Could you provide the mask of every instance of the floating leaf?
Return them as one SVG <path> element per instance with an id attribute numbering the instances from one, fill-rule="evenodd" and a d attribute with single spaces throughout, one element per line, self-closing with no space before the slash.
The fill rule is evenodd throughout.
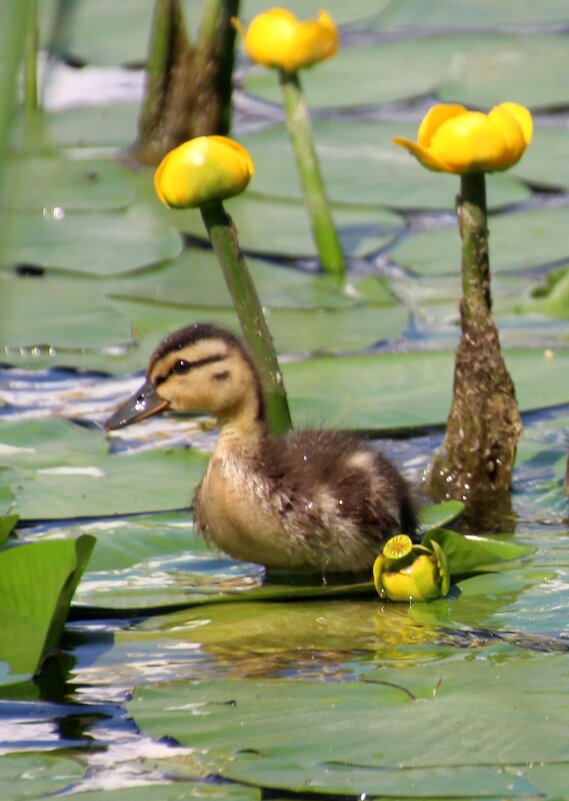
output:
<path id="1" fill-rule="evenodd" d="M 446 555 L 451 576 L 455 576 L 495 566 L 502 562 L 516 560 L 535 553 L 535 548 L 531 546 L 488 538 L 469 535 L 465 536 L 450 530 L 439 528 L 430 531 L 426 534 L 422 542 L 427 548 L 433 541 L 439 544 Z"/>
<path id="2" fill-rule="evenodd" d="M 40 751 L 32 751 L 25 753 L 3 754 L 0 758 L 0 796 L 7 801 L 24 801 L 48 797 L 78 783 L 84 773 L 84 769 L 78 760 L 52 753 L 48 754 Z"/>
<path id="3" fill-rule="evenodd" d="M 110 160 L 68 160 L 55 156 L 50 157 L 22 156 L 11 160 L 7 172 L 6 180 L 10 190 L 5 202 L 10 209 L 38 211 L 46 215 L 58 215 L 72 210 L 94 211 L 124 208 L 135 199 L 136 189 L 132 182 L 125 181 L 125 168 Z"/>
<path id="4" fill-rule="evenodd" d="M 439 528 L 455 520 L 462 512 L 465 506 L 462 502 L 454 500 L 448 500 L 440 503 L 421 506 L 418 513 L 420 523 L 424 531 L 428 531 Z"/>
<path id="5" fill-rule="evenodd" d="M 446 0 L 433 0 L 426 6 L 413 0 L 397 0 L 377 15 L 377 23 L 371 23 L 373 27 L 378 27 L 382 31 L 407 31 L 411 34 L 419 29 L 424 31 L 461 29 L 467 31 L 478 30 L 489 30 L 497 27 L 504 28 L 560 24 L 569 21 L 569 16 L 565 0 L 542 0 L 537 4 L 521 4 L 516 0 L 503 0 L 498 4 L 491 0 L 476 0 L 449 4 Z M 480 14 L 473 19 L 474 8 Z"/>
<path id="6" fill-rule="evenodd" d="M 547 264 L 564 259 L 569 251 L 569 208 L 547 208 L 520 212 L 490 218 L 489 225 L 492 242 L 491 265 L 493 272 L 520 270 Z M 391 256 L 396 263 L 416 273 L 434 275 L 459 273 L 460 267 L 460 239 L 455 225 L 446 228 L 421 231 L 404 240 L 391 250 Z"/>
<path id="7" fill-rule="evenodd" d="M 0 344 L 8 359 L 14 351 L 19 356 L 28 349 L 30 361 L 43 350 L 50 354 L 52 363 L 66 364 L 64 358 L 57 354 L 59 350 L 67 348 L 80 355 L 84 349 L 107 348 L 128 348 L 132 343 L 132 331 L 128 320 L 106 302 L 99 287 L 87 286 L 76 280 L 65 279 L 60 276 L 48 281 L 40 277 L 8 277 L 0 273 L 0 311 L 3 321 L 0 337 Z"/>
<path id="8" fill-rule="evenodd" d="M 139 206 L 132 206 L 124 213 L 100 212 L 96 214 L 83 214 L 76 212 L 44 215 L 40 212 L 12 212 L 7 219 L 7 244 L 2 255 L 4 265 L 9 266 L 21 264 L 79 274 L 90 274 L 100 276 L 112 276 L 141 269 L 179 255 L 182 249 L 182 240 L 172 226 L 155 217 L 147 210 Z"/>
<path id="9" fill-rule="evenodd" d="M 551 655 L 546 659 L 529 658 L 499 662 L 483 658 L 388 670 L 369 676 L 373 683 L 360 682 L 222 681 L 168 684 L 138 689 L 129 708 L 138 726 L 154 737 L 169 736 L 200 751 L 213 770 L 225 777 L 276 789 L 325 791 L 343 795 L 357 795 L 364 791 L 379 796 L 408 794 L 413 797 L 522 796 L 539 790 L 538 773 L 529 780 L 523 775 L 537 759 L 549 765 L 559 760 L 568 765 L 562 736 L 569 720 L 566 705 L 560 703 L 567 671 L 565 655 Z M 460 739 L 449 721 L 460 720 Z M 529 720 L 536 736 L 528 739 L 526 726 Z M 192 709 L 191 724 L 188 719 L 188 707 Z M 319 737 L 314 737 L 315 720 Z"/>

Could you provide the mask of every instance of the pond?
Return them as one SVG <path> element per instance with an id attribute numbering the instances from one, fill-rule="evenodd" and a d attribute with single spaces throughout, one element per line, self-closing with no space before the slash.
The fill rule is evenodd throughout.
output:
<path id="1" fill-rule="evenodd" d="M 257 171 L 246 193 L 227 202 L 279 352 L 295 426 L 324 425 L 355 430 L 397 462 L 423 501 L 422 477 L 442 437 L 451 396 L 454 347 L 458 339 L 459 243 L 453 211 L 456 177 L 429 173 L 390 141 L 394 135 L 413 137 L 425 110 L 437 100 L 486 109 L 507 99 L 526 104 L 534 112 L 535 138 L 519 165 L 488 180 L 494 313 L 523 414 L 524 430 L 514 474 L 512 512 L 494 537 L 535 548 L 533 555 L 460 582 L 445 599 L 412 605 L 382 602 L 366 588 L 291 585 L 209 549 L 194 531 L 189 505 L 217 436 L 210 418 L 166 416 L 108 435 L 100 425 L 138 385 L 149 355 L 166 333 L 194 321 L 211 321 L 237 330 L 236 318 L 198 212 L 165 210 L 154 196 L 151 170 L 134 167 L 124 155 L 135 138 L 151 0 L 80 1 L 57 32 L 58 51 L 44 67 L 46 112 L 31 123 L 16 120 L 3 200 L 4 236 L 1 282 L 0 455 L 3 511 L 20 515 L 16 535 L 21 542 L 53 542 L 93 535 L 97 542 L 76 594 L 62 640 L 35 679 L 4 668 L 0 674 L 0 796 L 8 801 L 84 793 L 86 799 L 173 801 L 197 797 L 225 800 L 322 796 L 366 798 L 565 798 L 568 784 L 569 504 L 563 488 L 569 440 L 569 302 L 569 180 L 568 11 L 565 2 L 406 0 L 332 2 L 327 6 L 342 28 L 339 55 L 303 76 L 327 187 L 350 267 L 344 286 L 320 274 L 283 120 L 275 75 L 238 60 L 233 134 L 251 153 Z M 40 7 L 44 46 L 53 34 L 57 2 Z M 305 18 L 318 12 L 318 3 L 294 1 L 286 5 Z M 202 4 L 184 3 L 192 31 L 198 24 Z M 264 9 L 259 0 L 243 0 L 244 20 Z"/>

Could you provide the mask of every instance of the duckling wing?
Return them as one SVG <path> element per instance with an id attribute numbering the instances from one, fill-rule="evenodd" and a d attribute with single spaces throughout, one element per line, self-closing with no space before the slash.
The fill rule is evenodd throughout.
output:
<path id="1" fill-rule="evenodd" d="M 294 432 L 284 439 L 276 442 L 270 465 L 266 466 L 266 472 L 272 472 L 274 485 L 282 489 L 291 511 L 305 510 L 307 525 L 319 522 L 329 526 L 332 520 L 348 523 L 376 541 L 382 541 L 386 536 L 404 531 L 413 537 L 417 526 L 413 503 L 407 484 L 397 469 L 386 457 L 354 438 L 337 431 L 316 430 Z"/>

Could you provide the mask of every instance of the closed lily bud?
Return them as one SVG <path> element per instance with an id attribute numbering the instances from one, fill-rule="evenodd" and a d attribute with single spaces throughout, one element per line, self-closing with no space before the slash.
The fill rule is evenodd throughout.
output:
<path id="1" fill-rule="evenodd" d="M 160 200 L 167 206 L 178 208 L 191 208 L 198 207 L 213 201 L 220 201 L 238 194 L 244 190 L 254 172 L 253 162 L 248 152 L 240 144 L 229 138 L 221 136 L 201 136 L 188 141 L 168 153 L 155 172 L 155 189 Z"/>
<path id="2" fill-rule="evenodd" d="M 394 143 L 407 149 L 424 166 L 431 170 L 459 174 L 502 171 L 517 163 L 532 139 L 533 125 L 531 114 L 526 107 L 508 101 L 495 107 L 487 114 L 476 111 L 469 111 L 461 105 L 441 104 L 430 109 L 420 124 L 416 142 L 398 136 L 393 139 Z"/>
<path id="3" fill-rule="evenodd" d="M 274 8 L 255 17 L 245 32 L 239 23 L 235 22 L 237 28 L 244 37 L 245 49 L 252 60 L 262 65 L 292 72 L 304 67 L 309 67 L 332 56 L 337 52 L 339 39 L 337 27 L 328 13 L 322 10 L 316 20 L 300 21 L 288 10 L 281 8 Z"/>
<path id="4" fill-rule="evenodd" d="M 395 601 L 426 601 L 445 596 L 449 591 L 450 581 L 447 561 L 443 549 L 433 540 L 429 547 L 414 545 L 406 535 L 399 535 L 386 542 L 383 554 L 376 559 L 373 569 L 374 582 L 380 597 Z"/>

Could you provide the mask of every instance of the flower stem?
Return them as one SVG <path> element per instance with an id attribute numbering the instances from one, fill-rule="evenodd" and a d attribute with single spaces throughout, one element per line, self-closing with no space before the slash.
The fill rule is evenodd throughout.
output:
<path id="1" fill-rule="evenodd" d="M 220 264 L 247 344 L 259 372 L 265 396 L 269 428 L 273 434 L 283 433 L 291 428 L 291 419 L 281 372 L 272 340 L 255 287 L 239 246 L 236 229 L 230 217 L 226 213 L 221 202 L 212 202 L 201 207 L 200 211 L 214 251 Z"/>
<path id="2" fill-rule="evenodd" d="M 455 498 L 466 502 L 466 517 L 470 524 L 482 528 L 496 528 L 504 525 L 503 517 L 511 514 L 509 491 L 518 441 L 521 435 L 522 427 L 513 383 L 502 356 L 498 332 L 491 315 L 490 271 L 488 247 L 488 232 L 484 173 L 461 175 L 461 193 L 457 202 L 457 215 L 462 244 L 462 259 L 461 336 L 456 353 L 452 404 L 442 445 L 435 457 L 427 479 L 428 489 L 433 499 Z"/>
<path id="3" fill-rule="evenodd" d="M 323 181 L 315 148 L 309 114 L 302 93 L 298 73 L 279 70 L 279 77 L 287 119 L 287 126 L 295 154 L 313 234 L 322 267 L 326 273 L 339 277 L 345 276 L 345 259 L 325 192 Z"/>
<path id="4" fill-rule="evenodd" d="M 31 0 L 25 47 L 24 72 L 24 107 L 27 112 L 33 112 L 37 110 L 39 105 L 38 98 L 38 41 L 37 18 L 37 0 Z"/>

